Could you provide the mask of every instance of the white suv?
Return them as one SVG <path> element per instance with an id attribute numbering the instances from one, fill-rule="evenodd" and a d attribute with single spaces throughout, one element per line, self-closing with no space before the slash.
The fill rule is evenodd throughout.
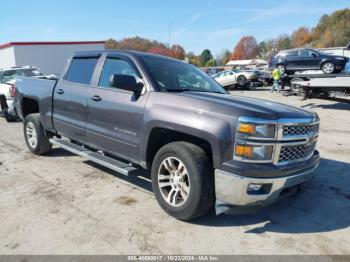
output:
<path id="1" fill-rule="evenodd" d="M 35 67 L 29 66 L 25 66 L 21 67 L 14 67 L 7 69 L 0 69 L 0 104 L 2 112 L 8 122 L 12 122 L 17 120 L 17 115 L 14 108 L 14 98 L 16 94 L 15 82 L 18 77 L 43 77 L 43 75 L 39 69 Z"/>

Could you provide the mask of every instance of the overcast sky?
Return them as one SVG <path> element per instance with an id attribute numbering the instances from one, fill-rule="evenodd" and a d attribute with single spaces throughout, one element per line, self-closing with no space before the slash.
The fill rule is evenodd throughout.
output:
<path id="1" fill-rule="evenodd" d="M 201 52 L 204 48 L 208 48 L 215 54 L 219 52 L 224 48 L 232 49 L 242 35 L 254 35 L 258 41 L 278 36 L 283 33 L 289 33 L 301 26 L 312 26 L 316 25 L 321 15 L 341 8 L 350 7 L 350 0 L 286 0 L 282 1 L 268 0 L 261 1 L 257 0 L 242 1 L 226 0 L 217 1 L 211 0 L 153 0 L 123 0 L 96 0 L 92 1 L 84 0 L 67 0 L 51 1 L 31 0 L 29 1 L 5 1 L 1 2 L 0 27 L 0 43 L 19 41 L 27 41 L 104 40 L 109 38 L 120 39 L 125 37 L 140 36 L 157 40 L 163 42 L 168 43 L 169 22 L 171 21 L 171 44 L 177 43 L 183 45 L 187 51 Z"/>

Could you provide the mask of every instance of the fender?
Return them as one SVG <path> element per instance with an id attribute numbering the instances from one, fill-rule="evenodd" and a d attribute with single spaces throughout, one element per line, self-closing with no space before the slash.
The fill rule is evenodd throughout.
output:
<path id="1" fill-rule="evenodd" d="M 146 159 L 148 141 L 151 133 L 154 128 L 162 128 L 180 132 L 186 134 L 197 137 L 206 141 L 211 145 L 214 168 L 218 166 L 227 159 L 232 158 L 233 143 L 232 124 L 228 119 L 218 117 L 199 110 L 194 110 L 181 108 L 174 106 L 156 104 L 146 110 L 144 117 L 145 121 L 141 141 L 144 141 L 140 146 L 141 161 L 145 161 Z"/>

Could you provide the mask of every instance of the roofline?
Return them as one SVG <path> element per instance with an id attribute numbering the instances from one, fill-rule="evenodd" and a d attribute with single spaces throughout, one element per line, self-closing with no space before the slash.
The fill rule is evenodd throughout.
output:
<path id="1" fill-rule="evenodd" d="M 40 45 L 69 45 L 88 44 L 103 44 L 107 41 L 63 41 L 61 42 L 58 41 L 54 42 L 11 42 L 0 45 L 0 49 L 3 49 L 15 46 L 21 46 Z"/>

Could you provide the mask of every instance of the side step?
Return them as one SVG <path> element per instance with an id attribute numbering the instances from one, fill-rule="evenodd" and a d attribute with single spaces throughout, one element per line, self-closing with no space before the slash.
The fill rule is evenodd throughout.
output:
<path id="1" fill-rule="evenodd" d="M 124 175 L 129 175 L 130 172 L 137 170 L 137 169 L 130 164 L 119 161 L 113 158 L 108 157 L 101 154 L 102 153 L 95 152 L 81 146 L 72 143 L 66 140 L 53 138 L 49 140 L 50 143 L 57 146 L 61 147 L 64 149 L 89 160 L 96 163 L 108 168 Z"/>

